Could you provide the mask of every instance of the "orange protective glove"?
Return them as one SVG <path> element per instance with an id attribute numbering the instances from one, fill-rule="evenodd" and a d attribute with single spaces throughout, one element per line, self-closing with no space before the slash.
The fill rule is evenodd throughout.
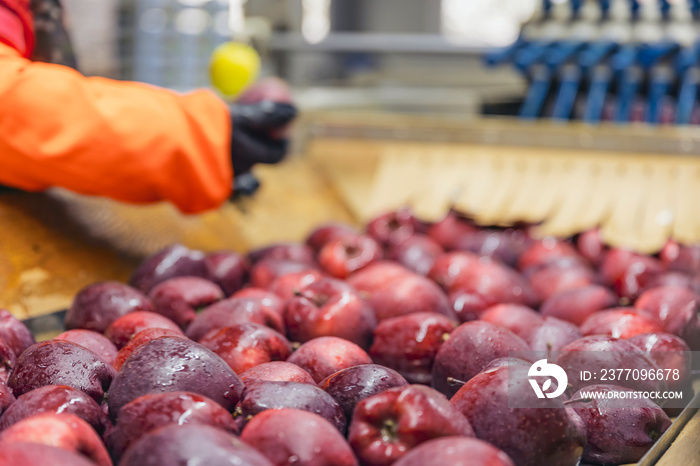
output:
<path id="1" fill-rule="evenodd" d="M 132 203 L 171 202 L 185 213 L 195 213 L 217 207 L 229 198 L 232 190 L 231 141 L 231 122 L 228 106 L 211 92 L 203 90 L 183 95 L 172 91 L 140 83 L 118 81 L 95 77 L 88 78 L 65 66 L 34 62 L 24 58 L 19 50 L 0 43 L 0 184 L 30 191 L 40 191 L 53 187 L 60 187 L 82 194 L 101 196 Z"/>

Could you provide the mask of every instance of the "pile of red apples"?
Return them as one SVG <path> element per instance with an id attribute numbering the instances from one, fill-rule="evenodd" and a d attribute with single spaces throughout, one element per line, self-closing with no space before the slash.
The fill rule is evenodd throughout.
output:
<path id="1" fill-rule="evenodd" d="M 669 426 L 678 410 L 666 409 L 647 399 L 628 399 L 623 409 L 606 399 L 582 398 L 579 391 L 631 391 L 627 383 L 571 382 L 565 394 L 557 399 L 537 399 L 528 383 L 509 387 L 509 375 L 526 375 L 533 361 L 509 357 L 509 352 L 536 352 L 546 357 L 554 352 L 595 351 L 634 356 L 611 356 L 611 365 L 642 369 L 677 368 L 680 378 L 649 385 L 651 389 L 673 389 L 692 396 L 690 350 L 700 350 L 700 248 L 670 243 L 655 257 L 604 246 L 596 229 L 568 239 L 532 238 L 530 227 L 483 228 L 453 213 L 436 224 L 426 224 L 404 209 L 374 218 L 363 231 L 337 224 L 320 226 L 302 243 L 273 245 L 244 255 L 231 252 L 204 253 L 175 244 L 146 259 L 126 284 L 107 281 L 81 289 L 65 317 L 66 333 L 38 344 L 25 326 L 6 311 L 0 312 L 0 466 L 174 466 L 178 465 L 413 466 L 573 466 L 583 463 L 611 465 L 638 461 Z M 509 407 L 509 400 L 522 400 L 527 407 Z"/>

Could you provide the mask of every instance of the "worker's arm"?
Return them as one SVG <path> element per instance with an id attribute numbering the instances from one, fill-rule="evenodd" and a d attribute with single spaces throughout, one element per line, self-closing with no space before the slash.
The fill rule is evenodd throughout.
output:
<path id="1" fill-rule="evenodd" d="M 284 95 L 282 99 L 262 83 L 252 88 L 247 103 L 229 107 L 207 90 L 184 95 L 148 85 L 97 78 L 86 78 L 70 68 L 54 64 L 30 62 L 27 58 L 36 56 L 32 7 L 41 23 L 36 25 L 43 38 L 38 59 L 53 61 L 56 35 L 62 30 L 59 0 L 0 0 L 0 183 L 28 190 L 43 190 L 50 187 L 63 187 L 80 193 L 103 196 L 135 203 L 143 203 L 168 200 L 184 212 L 194 213 L 218 206 L 230 195 L 234 170 L 239 193 L 250 193 L 255 187 L 242 181 L 244 177 L 253 178 L 249 168 L 258 163 L 275 163 L 283 158 L 287 145 L 286 137 L 279 133 L 296 116 L 296 109 Z"/>
<path id="2" fill-rule="evenodd" d="M 16 49 L 0 44 L 0 184 L 36 191 L 58 186 L 80 193 L 105 196 L 124 201 L 139 203 L 169 200 L 186 213 L 198 212 L 217 206 L 229 196 L 232 184 L 231 151 L 231 121 L 228 107 L 209 91 L 199 91 L 185 95 L 143 84 L 85 77 L 72 69 L 58 65 L 29 62 Z"/>

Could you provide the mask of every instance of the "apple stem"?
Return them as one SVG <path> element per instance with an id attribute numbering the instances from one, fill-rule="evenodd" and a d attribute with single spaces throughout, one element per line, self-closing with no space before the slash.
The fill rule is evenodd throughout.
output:
<path id="1" fill-rule="evenodd" d="M 309 300 L 314 301 L 313 297 L 311 296 L 310 296 L 302 291 L 297 291 L 296 290 L 295 295 L 299 297 L 303 297 Z"/>
<path id="2" fill-rule="evenodd" d="M 620 306 L 629 306 L 631 302 L 631 300 L 627 297 L 621 297 L 619 301 Z"/>
<path id="3" fill-rule="evenodd" d="M 592 401 L 592 399 L 590 398 L 575 398 L 563 402 L 564 406 L 565 405 L 571 404 L 579 402 L 583 402 L 587 403 Z"/>
<path id="4" fill-rule="evenodd" d="M 396 422 L 392 419 L 387 419 L 381 429 L 382 439 L 386 441 L 394 441 L 398 436 L 398 426 Z"/>
<path id="5" fill-rule="evenodd" d="M 242 410 L 240 406 L 238 407 L 236 407 L 232 414 L 234 418 L 236 418 L 242 415 Z"/>
<path id="6" fill-rule="evenodd" d="M 292 349 L 292 351 L 296 351 L 301 345 L 301 343 L 299 342 L 291 342 L 290 345 Z"/>
<path id="7" fill-rule="evenodd" d="M 441 340 L 443 343 L 447 341 L 450 337 L 450 334 L 446 332 L 441 335 Z"/>
<path id="8" fill-rule="evenodd" d="M 547 342 L 546 344 L 547 352 L 546 351 L 547 356 L 547 360 L 549 361 L 553 358 L 551 358 L 552 349 L 553 347 L 551 343 Z"/>
<path id="9" fill-rule="evenodd" d="M 451 386 L 462 386 L 466 384 L 466 382 L 452 377 L 447 377 L 447 383 Z"/>
<path id="10" fill-rule="evenodd" d="M 317 295 L 315 296 L 303 291 L 298 290 L 294 289 L 294 297 L 301 297 L 305 298 L 313 303 L 317 307 L 321 307 L 327 302 L 328 298 L 322 295 Z"/>

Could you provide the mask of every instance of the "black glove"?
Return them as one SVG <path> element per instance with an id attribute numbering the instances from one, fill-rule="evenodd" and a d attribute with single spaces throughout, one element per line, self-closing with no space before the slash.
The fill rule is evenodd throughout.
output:
<path id="1" fill-rule="evenodd" d="M 31 0 L 30 4 L 34 20 L 35 44 L 32 60 L 37 61 L 58 64 L 77 69 L 77 62 L 70 38 L 64 23 L 64 12 L 60 0 Z"/>
<path id="2" fill-rule="evenodd" d="M 250 172 L 251 168 L 257 163 L 272 164 L 280 162 L 286 154 L 288 147 L 288 138 L 274 137 L 274 132 L 288 125 L 297 116 L 297 110 L 295 106 L 287 103 L 279 103 L 266 100 L 253 104 L 232 104 L 231 109 L 232 127 L 231 150 L 231 157 L 234 174 L 234 196 L 241 195 L 251 195 L 259 187 L 259 183 Z"/>

